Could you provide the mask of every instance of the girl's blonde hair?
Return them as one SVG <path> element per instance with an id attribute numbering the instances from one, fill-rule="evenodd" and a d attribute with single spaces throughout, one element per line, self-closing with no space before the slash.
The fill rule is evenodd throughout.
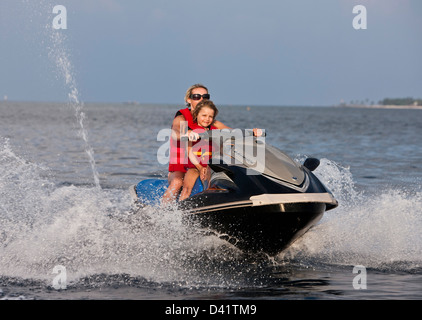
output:
<path id="1" fill-rule="evenodd" d="M 218 114 L 218 110 L 214 103 L 210 100 L 201 100 L 197 105 L 192 115 L 193 121 L 196 122 L 197 122 L 197 118 L 199 113 L 202 108 L 207 107 L 213 110 L 214 112 L 213 124 L 215 122 L 217 114 Z"/>
<path id="2" fill-rule="evenodd" d="M 195 84 L 188 88 L 187 92 L 186 90 L 185 98 L 185 102 L 187 106 L 190 106 L 190 104 L 186 101 L 191 98 L 190 97 L 192 93 L 193 90 L 197 88 L 202 88 L 206 90 L 208 94 L 208 88 L 201 84 Z"/>

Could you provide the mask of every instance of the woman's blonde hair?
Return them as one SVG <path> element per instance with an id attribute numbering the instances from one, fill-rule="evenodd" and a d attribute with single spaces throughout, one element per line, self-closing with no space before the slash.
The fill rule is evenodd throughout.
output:
<path id="1" fill-rule="evenodd" d="M 190 104 L 186 101 L 191 98 L 190 97 L 192 93 L 193 90 L 197 88 L 202 88 L 206 90 L 208 94 L 208 88 L 201 84 L 195 84 L 188 88 L 187 92 L 186 90 L 185 98 L 185 102 L 187 106 L 190 106 Z"/>
<path id="2" fill-rule="evenodd" d="M 197 122 L 197 118 L 199 113 L 202 108 L 207 107 L 213 110 L 214 112 L 213 123 L 215 122 L 217 114 L 218 114 L 218 110 L 214 103 L 210 100 L 201 100 L 197 105 L 194 111 L 193 112 L 192 117 L 194 122 Z"/>

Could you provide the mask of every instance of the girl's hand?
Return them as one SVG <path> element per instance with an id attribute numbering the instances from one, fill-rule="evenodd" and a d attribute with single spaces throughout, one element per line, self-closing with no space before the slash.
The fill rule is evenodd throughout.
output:
<path id="1" fill-rule="evenodd" d="M 191 132 L 188 132 L 188 135 L 189 141 L 193 141 L 194 142 L 198 140 L 199 140 L 199 134 L 193 131 L 189 131 Z"/>
<path id="2" fill-rule="evenodd" d="M 207 167 L 203 167 L 200 171 L 200 179 L 203 181 L 207 179 L 208 173 L 208 165 Z"/>

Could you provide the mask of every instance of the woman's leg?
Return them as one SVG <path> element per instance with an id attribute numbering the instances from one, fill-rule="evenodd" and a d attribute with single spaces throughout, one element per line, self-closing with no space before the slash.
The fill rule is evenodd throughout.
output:
<path id="1" fill-rule="evenodd" d="M 199 171 L 195 168 L 193 168 L 188 170 L 185 176 L 183 184 L 183 187 L 179 200 L 183 200 L 189 197 L 197 179 L 199 175 Z"/>
<path id="2" fill-rule="evenodd" d="M 168 203 L 172 201 L 175 201 L 183 185 L 183 181 L 184 179 L 185 173 L 180 171 L 176 171 L 172 172 L 169 172 L 168 181 L 169 181 L 169 185 L 166 191 L 163 196 L 162 203 Z"/>

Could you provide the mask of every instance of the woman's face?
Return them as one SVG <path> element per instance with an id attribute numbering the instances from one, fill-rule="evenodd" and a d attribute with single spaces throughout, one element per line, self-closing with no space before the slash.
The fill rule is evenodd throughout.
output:
<path id="1" fill-rule="evenodd" d="M 205 128 L 210 126 L 212 123 L 214 119 L 214 110 L 208 107 L 203 107 L 199 112 L 197 116 L 197 123 L 201 126 Z"/>
<path id="2" fill-rule="evenodd" d="M 190 98 L 187 99 L 187 101 L 190 105 L 191 111 L 192 113 L 194 111 L 198 103 L 203 100 L 202 96 L 200 100 L 194 100 Z M 208 92 L 206 89 L 202 88 L 196 88 L 192 90 L 191 94 L 201 94 L 199 95 L 207 94 Z"/>

